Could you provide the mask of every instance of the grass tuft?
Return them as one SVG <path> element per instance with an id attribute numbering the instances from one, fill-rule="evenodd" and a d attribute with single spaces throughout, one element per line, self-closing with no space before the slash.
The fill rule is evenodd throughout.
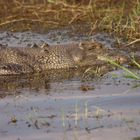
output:
<path id="1" fill-rule="evenodd" d="M 126 75 L 125 76 L 125 77 L 130 78 L 137 79 L 135 80 L 140 80 L 140 76 L 136 73 L 121 65 L 116 62 L 110 58 L 106 57 L 100 57 L 99 59 L 103 60 L 110 63 L 110 64 L 115 66 L 123 70 L 128 74 Z M 140 66 L 140 64 L 138 64 L 133 58 L 132 62 L 133 61 L 135 65 L 139 67 L 140 69 L 139 65 Z"/>

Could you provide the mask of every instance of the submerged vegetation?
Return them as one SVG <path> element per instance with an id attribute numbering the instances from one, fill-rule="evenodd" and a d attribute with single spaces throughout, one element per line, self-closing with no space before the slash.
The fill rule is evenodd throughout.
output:
<path id="1" fill-rule="evenodd" d="M 15 0 L 11 1 L 7 0 L 1 0 L 0 3 L 0 30 L 20 31 L 31 30 L 41 32 L 47 31 L 49 29 L 67 26 L 68 25 L 81 24 L 81 26 L 85 23 L 89 25 L 89 29 L 87 34 L 92 34 L 99 31 L 103 31 L 108 32 L 112 34 L 116 34 L 126 39 L 137 40 L 140 36 L 140 1 L 136 0 L 130 1 L 132 0 L 97 0 L 27 0 Z"/>

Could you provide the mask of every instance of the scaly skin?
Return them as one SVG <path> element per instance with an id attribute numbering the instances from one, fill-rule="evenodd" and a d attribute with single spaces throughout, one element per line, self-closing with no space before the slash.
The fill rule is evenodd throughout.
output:
<path id="1" fill-rule="evenodd" d="M 93 50 L 98 49 L 101 45 L 101 44 L 93 42 L 94 43 L 89 42 L 91 43 L 80 43 L 70 44 L 58 45 L 50 46 L 47 44 L 40 46 L 35 45 L 35 46 L 29 48 L 29 47 L 18 48 L 16 47 L 0 47 L 0 75 L 9 75 L 27 73 L 39 72 L 51 69 L 64 69 L 75 68 L 88 65 L 89 64 L 85 62 L 85 58 L 87 58 Z"/>
<path id="2" fill-rule="evenodd" d="M 102 46 L 100 43 L 96 42 L 83 42 L 81 43 L 66 44 L 60 45 L 53 45 L 51 46 L 47 44 L 45 44 L 41 46 L 34 45 L 33 47 L 25 47 L 21 48 L 17 47 L 0 47 L 0 75 L 7 75 L 22 74 L 31 73 L 42 72 L 48 70 L 65 69 L 78 68 L 90 66 L 97 67 L 103 66 L 108 66 L 106 62 L 102 60 L 104 57 L 108 57 L 115 61 L 119 62 L 121 64 L 127 64 L 131 62 L 130 53 L 129 51 L 127 52 L 122 49 L 114 48 L 115 49 L 110 49 Z M 136 56 L 136 61 L 137 59 L 139 63 L 140 58 L 139 55 L 134 55 Z"/>

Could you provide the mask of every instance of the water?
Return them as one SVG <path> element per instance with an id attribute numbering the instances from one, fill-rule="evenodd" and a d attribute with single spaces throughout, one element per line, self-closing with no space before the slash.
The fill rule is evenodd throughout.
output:
<path id="1" fill-rule="evenodd" d="M 95 77 L 88 80 L 83 79 L 82 74 L 84 73 L 77 73 L 63 72 L 64 74 L 47 73 L 46 75 L 31 75 L 20 77 L 1 77 L 0 94 L 0 138 L 4 140 L 12 139 L 19 140 L 42 140 L 51 139 L 55 140 L 70 139 L 77 139 L 83 140 L 87 139 L 102 140 L 106 139 L 111 140 L 112 138 L 116 140 L 120 139 L 127 140 L 140 136 L 140 87 L 134 88 L 133 87 L 140 84 L 140 81 L 136 81 L 132 79 L 123 78 L 123 71 L 116 71 L 105 74 L 102 78 Z M 81 34 L 72 34 L 68 28 L 64 30 L 57 30 L 44 34 L 29 32 L 20 33 L 20 32 L 13 33 L 9 32 L 2 32 L 0 35 L 0 44 L 6 45 L 11 47 L 14 46 L 22 47 L 26 46 L 30 46 L 34 43 L 39 44 L 46 42 L 50 44 L 68 43 L 73 42 L 79 42 L 82 40 L 95 40 L 100 42 L 107 47 L 111 48 L 115 40 L 106 34 L 98 34 L 88 37 Z M 118 77 L 113 77 L 114 73 L 118 75 Z"/>

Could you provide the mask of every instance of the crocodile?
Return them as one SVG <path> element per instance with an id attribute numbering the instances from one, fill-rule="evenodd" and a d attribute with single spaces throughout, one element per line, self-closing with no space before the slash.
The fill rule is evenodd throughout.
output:
<path id="1" fill-rule="evenodd" d="M 87 58 L 91 58 L 89 57 L 94 51 L 94 55 L 95 54 L 99 53 L 102 47 L 102 44 L 95 42 L 82 42 L 80 43 L 76 43 L 57 45 L 52 45 L 46 44 L 40 45 L 40 46 L 35 44 L 31 47 L 5 47 L 1 46 L 0 49 L 0 75 L 5 75 L 22 74 L 29 73 L 40 72 L 52 69 L 63 69 L 78 68 L 84 66 L 90 65 L 91 64 L 89 60 L 87 64 Z"/>
<path id="2" fill-rule="evenodd" d="M 21 74 L 32 73 L 41 72 L 49 70 L 68 69 L 75 69 L 90 66 L 99 66 L 97 67 L 103 66 L 107 67 L 107 63 L 105 62 L 103 57 L 109 56 L 109 57 L 115 61 L 119 62 L 121 64 L 128 64 L 131 60 L 130 56 L 131 52 L 131 50 L 126 47 L 122 47 L 122 49 L 117 48 L 110 49 L 102 45 L 101 43 L 93 41 L 84 41 L 86 42 L 74 43 L 67 44 L 53 45 L 45 44 L 41 45 L 37 45 L 35 44 L 30 47 L 8 47 L 0 46 L 0 75 L 8 75 Z M 139 53 L 138 54 L 136 58 L 139 63 L 140 58 L 139 51 L 135 51 L 135 54 Z M 126 49 L 124 51 L 123 48 L 124 48 Z"/>

